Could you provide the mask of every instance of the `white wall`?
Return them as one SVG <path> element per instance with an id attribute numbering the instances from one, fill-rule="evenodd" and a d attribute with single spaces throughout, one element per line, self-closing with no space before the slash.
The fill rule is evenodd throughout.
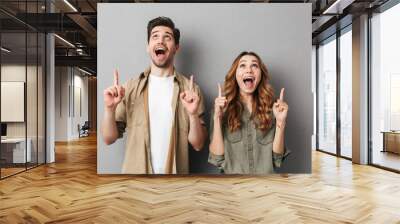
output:
<path id="1" fill-rule="evenodd" d="M 88 121 L 88 77 L 86 76 L 80 76 L 84 73 L 79 72 L 77 75 L 77 71 L 75 68 L 74 73 L 74 82 L 73 84 L 75 91 L 73 92 L 74 96 L 70 96 L 74 99 L 74 111 L 76 112 L 71 114 L 75 116 L 73 116 L 72 119 L 71 128 L 72 128 L 70 133 L 72 138 L 78 138 L 79 133 L 78 132 L 78 127 L 77 129 L 78 124 L 83 125 L 85 121 Z M 77 88 L 80 88 L 80 106 L 77 100 L 79 100 L 77 97 L 79 93 L 77 93 Z M 79 111 L 79 107 L 78 109 L 77 105 L 81 107 L 81 114 Z M 71 104 L 72 106 L 72 101 Z"/>
<path id="2" fill-rule="evenodd" d="M 35 162 L 37 157 L 39 159 L 38 163 L 43 163 L 45 158 L 44 155 L 44 144 L 45 146 L 44 137 L 45 132 L 44 129 L 45 122 L 43 113 L 44 107 L 44 94 L 45 92 L 43 88 L 44 85 L 43 80 L 44 75 L 41 66 L 31 65 L 25 66 L 25 64 L 17 63 L 9 63 L 1 65 L 1 82 L 24 82 L 26 87 L 26 106 L 24 99 L 23 105 L 19 112 L 24 114 L 26 111 L 26 120 L 19 122 L 7 122 L 7 137 L 12 138 L 24 138 L 25 134 L 30 141 L 32 161 Z M 7 107 L 1 107 L 2 112 L 13 113 L 13 108 Z M 24 94 L 24 90 L 20 90 L 19 94 Z M 2 98 L 8 96 L 2 94 Z M 3 94 L 4 89 L 2 89 Z"/>
<path id="3" fill-rule="evenodd" d="M 69 108 L 68 103 L 69 98 L 68 93 L 69 80 L 68 71 L 68 67 L 56 67 L 55 70 L 55 127 L 55 141 L 68 141 L 67 121 L 69 116 L 68 111 Z"/>
<path id="4" fill-rule="evenodd" d="M 75 68 L 69 67 L 56 67 L 55 100 L 55 122 L 56 126 L 55 141 L 67 141 L 79 138 L 78 137 L 78 124 L 83 125 L 88 119 L 88 78 L 81 72 Z M 81 105 L 81 114 L 77 105 Z M 81 97 L 77 97 L 80 96 L 78 92 L 79 88 Z M 81 101 L 79 104 L 79 98 Z"/>
<path id="5" fill-rule="evenodd" d="M 29 75 L 32 74 L 36 74 L 36 66 L 29 66 L 25 67 L 25 65 L 17 64 L 6 64 L 1 66 L 1 81 L 6 81 L 15 82 L 13 81 L 23 82 L 27 83 L 25 79 L 26 77 L 26 71 Z M 8 126 L 7 127 L 7 137 L 25 137 L 25 130 L 26 122 L 7 122 Z M 32 112 L 37 110 L 31 108 L 27 109 L 28 133 L 28 137 L 30 137 L 29 135 L 34 132 L 36 136 L 36 120 L 37 118 L 36 113 Z M 37 107 L 36 100 L 36 88 L 27 88 L 27 105 Z M 28 76 L 28 81 L 30 85 L 36 86 L 36 80 L 30 80 Z M 0 108 L 3 110 L 7 110 L 10 108 Z M 34 105 L 30 105 L 33 101 Z"/>

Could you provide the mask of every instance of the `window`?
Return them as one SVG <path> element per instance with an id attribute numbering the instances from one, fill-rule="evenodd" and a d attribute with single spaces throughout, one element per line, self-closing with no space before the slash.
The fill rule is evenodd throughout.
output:
<path id="1" fill-rule="evenodd" d="M 397 5 L 379 14 L 375 14 L 371 19 L 371 60 L 371 64 L 371 95 L 370 104 L 371 134 L 372 145 L 371 158 L 372 165 L 373 164 L 397 170 L 400 170 L 400 77 L 400 65 L 399 61 L 400 43 L 400 33 L 398 27 L 400 23 L 400 4 Z"/>
<path id="2" fill-rule="evenodd" d="M 336 83 L 336 42 L 335 35 L 327 41 L 319 46 L 318 51 L 318 134 L 317 138 L 318 144 L 318 149 L 332 153 L 336 153 Z"/>
<path id="3" fill-rule="evenodd" d="M 340 145 L 340 154 L 345 157 L 352 158 L 352 37 L 351 26 L 350 26 L 344 30 L 340 37 Z"/>

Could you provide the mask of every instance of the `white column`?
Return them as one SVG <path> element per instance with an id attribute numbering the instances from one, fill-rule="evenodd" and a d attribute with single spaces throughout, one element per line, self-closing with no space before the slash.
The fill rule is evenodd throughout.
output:
<path id="1" fill-rule="evenodd" d="M 54 143 L 55 129 L 55 54 L 54 34 L 47 34 L 46 38 L 47 52 L 46 50 L 47 70 L 46 78 L 47 86 L 47 104 L 46 111 L 47 115 L 46 120 L 47 124 L 46 129 L 47 130 L 46 135 L 46 141 L 47 145 L 46 152 L 46 163 L 51 163 L 55 161 L 55 147 Z"/>
<path id="2" fill-rule="evenodd" d="M 50 33 L 46 35 L 46 87 L 46 131 L 46 163 L 50 163 L 55 162 L 55 146 L 54 142 L 55 132 L 55 45 L 54 34 Z M 47 12 L 54 12 L 54 5 L 50 1 L 46 1 Z"/>
<path id="3" fill-rule="evenodd" d="M 352 34 L 352 60 L 353 64 L 352 69 L 353 76 L 352 81 L 352 93 L 353 97 L 352 104 L 352 162 L 360 164 L 368 164 L 368 38 L 368 15 L 363 15 L 353 20 L 352 29 L 353 33 Z"/>

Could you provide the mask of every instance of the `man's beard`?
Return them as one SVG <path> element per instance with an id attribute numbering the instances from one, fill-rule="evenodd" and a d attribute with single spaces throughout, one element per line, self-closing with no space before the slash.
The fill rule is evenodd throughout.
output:
<path id="1" fill-rule="evenodd" d="M 167 58 L 164 62 L 158 63 L 152 58 L 152 61 L 155 66 L 159 68 L 166 68 L 170 66 L 173 60 L 173 58 Z"/>

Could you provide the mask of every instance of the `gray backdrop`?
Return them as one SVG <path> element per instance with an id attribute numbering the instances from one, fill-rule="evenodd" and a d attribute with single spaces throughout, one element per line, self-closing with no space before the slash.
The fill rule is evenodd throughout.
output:
<path id="1" fill-rule="evenodd" d="M 287 159 L 281 172 L 300 173 L 311 173 L 311 141 L 313 122 L 313 109 L 311 87 L 311 4 L 276 4 L 254 3 L 232 4 L 201 3 L 193 4 L 167 4 L 163 3 L 121 4 L 104 3 L 98 5 L 98 122 L 100 124 L 103 114 L 103 90 L 112 84 L 114 67 L 119 69 L 122 83 L 142 72 L 151 63 L 146 51 L 147 38 L 146 27 L 149 20 L 159 16 L 169 16 L 181 31 L 181 48 L 176 57 L 176 68 L 185 74 L 193 74 L 205 97 L 207 111 L 211 110 L 213 101 L 217 94 L 217 82 L 223 83 L 224 78 L 235 57 L 243 50 L 250 50 L 258 53 L 268 67 L 277 96 L 281 88 L 285 87 L 286 97 L 289 107 L 286 135 L 286 145 L 293 152 Z M 125 139 L 119 140 L 111 146 L 106 146 L 102 140 L 99 128 L 98 137 L 97 170 L 99 174 L 120 173 L 125 149 Z M 208 142 L 202 152 L 196 152 L 190 149 L 191 173 L 216 173 L 216 169 L 207 163 L 208 151 Z M 208 124 L 210 117 L 208 112 L 206 119 Z"/>

